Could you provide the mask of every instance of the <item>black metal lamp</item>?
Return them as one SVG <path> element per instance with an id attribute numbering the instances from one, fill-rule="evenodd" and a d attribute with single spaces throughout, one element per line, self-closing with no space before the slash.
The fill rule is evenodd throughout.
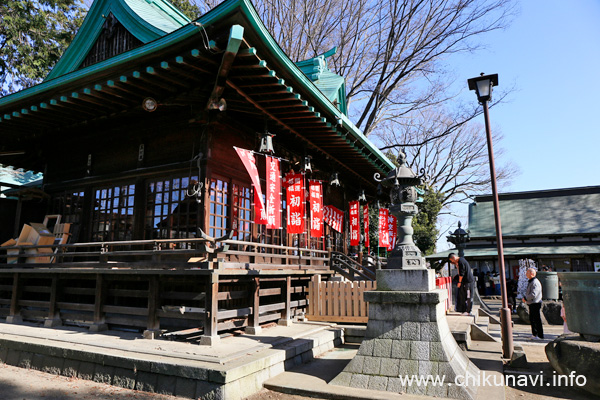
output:
<path id="1" fill-rule="evenodd" d="M 458 225 L 458 229 L 451 233 L 447 236 L 447 241 L 455 245 L 458 251 L 458 257 L 464 257 L 464 250 L 468 241 L 470 241 L 470 232 L 465 230 L 461 228 L 461 223 L 459 220 Z"/>
<path id="2" fill-rule="evenodd" d="M 367 201 L 364 189 L 362 189 L 359 194 L 358 199 L 359 202 L 362 203 L 366 203 Z"/>
<path id="3" fill-rule="evenodd" d="M 262 153 L 273 154 L 274 152 L 272 137 L 276 135 L 274 135 L 266 131 L 262 134 L 261 138 L 261 142 L 259 152 Z"/>
<path id="4" fill-rule="evenodd" d="M 312 173 L 312 163 L 311 165 L 312 156 L 308 155 L 304 157 L 304 171 L 305 173 L 309 171 Z"/>
<path id="5" fill-rule="evenodd" d="M 491 101 L 492 93 L 492 87 L 498 85 L 498 74 L 485 75 L 482 72 L 480 77 L 468 79 L 468 84 L 469 90 L 475 90 L 479 103 L 482 104 L 486 102 Z"/>
<path id="6" fill-rule="evenodd" d="M 335 186 L 339 187 L 340 186 L 339 177 L 337 172 L 333 172 L 335 173 L 332 173 L 330 183 L 331 186 Z"/>

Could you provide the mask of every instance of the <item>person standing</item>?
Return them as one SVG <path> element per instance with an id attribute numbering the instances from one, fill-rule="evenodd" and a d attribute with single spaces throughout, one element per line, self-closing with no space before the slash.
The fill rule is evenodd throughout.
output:
<path id="1" fill-rule="evenodd" d="M 459 257 L 454 253 L 450 253 L 448 256 L 448 261 L 452 264 L 456 266 L 458 270 L 458 274 L 456 311 L 464 314 L 462 315 L 470 315 L 472 308 L 472 302 L 474 286 L 474 277 L 470 265 L 464 257 Z"/>
<path id="2" fill-rule="evenodd" d="M 531 325 L 532 333 L 531 339 L 544 338 L 542 322 L 540 313 L 542 305 L 542 287 L 540 282 L 536 277 L 537 272 L 533 267 L 526 270 L 526 275 L 528 279 L 528 283 L 525 296 L 522 300 L 529 305 L 529 316 Z"/>

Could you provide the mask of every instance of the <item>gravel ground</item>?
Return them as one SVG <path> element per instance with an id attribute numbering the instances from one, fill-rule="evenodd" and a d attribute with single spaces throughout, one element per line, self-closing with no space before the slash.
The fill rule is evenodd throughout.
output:
<path id="1" fill-rule="evenodd" d="M 123 400 L 127 399 L 152 400 L 177 400 L 177 397 L 149 393 L 125 389 L 91 381 L 83 380 L 50 374 L 31 369 L 26 369 L 0 364 L 0 399 L 5 400 L 65 400 L 69 399 L 78 400 L 94 399 L 99 400 Z"/>

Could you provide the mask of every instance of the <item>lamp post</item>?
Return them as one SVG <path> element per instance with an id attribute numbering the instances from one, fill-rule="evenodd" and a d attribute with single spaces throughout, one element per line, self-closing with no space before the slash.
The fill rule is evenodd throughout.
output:
<path id="1" fill-rule="evenodd" d="M 468 79 L 468 84 L 469 90 L 475 90 L 479 102 L 483 107 L 485 123 L 490 169 L 492 191 L 496 233 L 498 257 L 501 277 L 500 281 L 501 285 L 501 293 L 502 303 L 501 316 L 503 357 L 509 359 L 512 357 L 513 349 L 513 343 L 511 319 L 511 312 L 508 306 L 507 296 L 506 277 L 503 252 L 503 245 L 499 204 L 496 179 L 492 140 L 489 118 L 489 114 L 488 103 L 491 99 L 493 86 L 498 86 L 498 74 L 486 75 L 482 73 L 479 77 Z"/>

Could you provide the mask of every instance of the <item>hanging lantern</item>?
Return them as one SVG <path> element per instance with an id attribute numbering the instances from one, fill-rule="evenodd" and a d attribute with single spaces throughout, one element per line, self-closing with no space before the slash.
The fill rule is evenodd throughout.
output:
<path id="1" fill-rule="evenodd" d="M 266 132 L 262 134 L 260 147 L 259 152 L 262 153 L 273 154 L 274 152 L 272 137 L 276 135 Z"/>
<path id="2" fill-rule="evenodd" d="M 336 186 L 339 187 L 340 185 L 338 174 L 339 173 L 335 172 L 331 175 L 330 185 L 332 186 Z"/>

